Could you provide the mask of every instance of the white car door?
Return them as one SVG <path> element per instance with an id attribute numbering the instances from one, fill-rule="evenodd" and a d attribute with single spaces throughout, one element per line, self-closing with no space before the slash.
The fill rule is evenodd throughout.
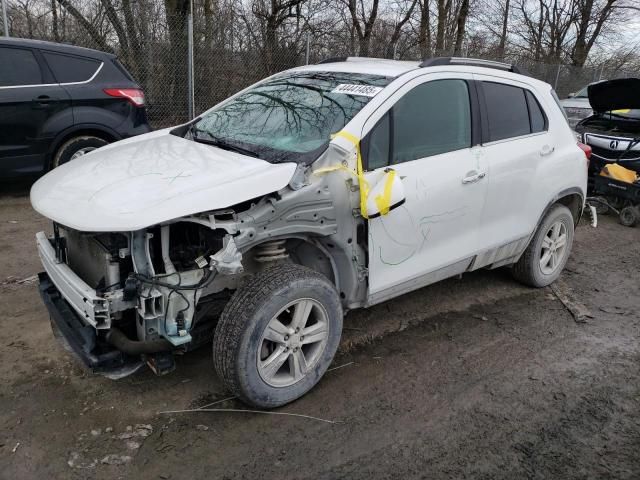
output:
<path id="1" fill-rule="evenodd" d="M 477 232 L 486 194 L 486 170 L 480 147 L 474 146 L 477 137 L 473 125 L 472 105 L 474 99 L 470 74 L 431 74 L 409 81 L 384 103 L 365 123 L 363 132 L 369 132 L 362 142 L 367 181 L 372 185 L 379 181 L 389 167 L 394 169 L 403 182 L 406 201 L 385 215 L 369 219 L 369 304 L 375 303 L 466 270 L 473 256 L 482 246 Z"/>
<path id="2" fill-rule="evenodd" d="M 481 223 L 481 235 L 488 240 L 489 249 L 497 248 L 529 236 L 534 228 L 540 214 L 539 201 L 533 197 L 541 194 L 542 190 L 536 181 L 536 172 L 542 163 L 553 162 L 557 146 L 548 130 L 548 121 L 533 90 L 523 83 L 477 74 L 473 77 L 480 82 L 484 98 L 486 116 L 483 148 L 488 170 L 488 191 Z"/>

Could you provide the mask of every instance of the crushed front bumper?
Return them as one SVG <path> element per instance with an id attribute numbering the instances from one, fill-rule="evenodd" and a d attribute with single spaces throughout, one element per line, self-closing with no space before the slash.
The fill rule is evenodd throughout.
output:
<path id="1" fill-rule="evenodd" d="M 119 378 L 131 374 L 144 364 L 140 357 L 131 357 L 99 341 L 96 329 L 85 321 L 80 316 L 63 297 L 61 293 L 51 280 L 47 273 L 43 272 L 38 275 L 39 279 L 39 290 L 43 301 L 49 313 L 53 328 L 58 330 L 60 335 L 83 364 L 93 372 L 102 374 L 111 378 Z"/>

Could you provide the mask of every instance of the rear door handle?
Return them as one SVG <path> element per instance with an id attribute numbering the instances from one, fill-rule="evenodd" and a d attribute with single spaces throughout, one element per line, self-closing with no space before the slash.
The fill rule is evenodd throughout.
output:
<path id="1" fill-rule="evenodd" d="M 554 152 L 555 148 L 549 145 L 544 145 L 539 152 L 540 157 L 541 156 L 545 156 L 550 154 Z"/>
<path id="2" fill-rule="evenodd" d="M 49 95 L 41 95 L 32 99 L 32 102 L 34 102 L 34 107 L 37 108 L 43 108 L 49 106 L 51 102 L 53 102 L 57 100 L 57 98 L 53 98 L 48 96 Z"/>
<path id="3" fill-rule="evenodd" d="M 480 172 L 472 171 L 467 173 L 467 177 L 466 175 L 462 180 L 462 184 L 469 184 L 477 182 L 481 180 L 486 176 L 486 172 Z"/>

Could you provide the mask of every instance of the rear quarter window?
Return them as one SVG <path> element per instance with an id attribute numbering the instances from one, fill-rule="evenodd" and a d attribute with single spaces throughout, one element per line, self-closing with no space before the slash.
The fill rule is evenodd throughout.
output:
<path id="1" fill-rule="evenodd" d="M 102 63 L 97 60 L 84 57 L 75 56 L 48 52 L 42 52 L 51 70 L 59 83 L 67 83 L 84 82 L 88 80 L 94 75 Z"/>
<path id="2" fill-rule="evenodd" d="M 569 122 L 567 114 L 565 110 L 562 106 L 556 92 L 552 89 L 550 92 L 552 97 L 560 111 L 561 111 L 564 118 L 567 123 L 568 124 L 570 123 Z"/>
<path id="3" fill-rule="evenodd" d="M 545 131 L 547 127 L 547 122 L 546 117 L 542 108 L 539 103 L 535 97 L 531 92 L 527 90 L 526 95 L 528 105 L 531 124 L 531 132 L 534 133 Z"/>

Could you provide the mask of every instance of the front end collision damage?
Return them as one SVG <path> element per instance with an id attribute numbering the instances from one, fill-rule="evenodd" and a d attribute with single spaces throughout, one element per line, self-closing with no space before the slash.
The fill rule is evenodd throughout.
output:
<path id="1" fill-rule="evenodd" d="M 106 277 L 101 286 L 90 285 L 72 271 L 63 259 L 56 259 L 56 240 L 47 238 L 44 233 L 38 233 L 38 246 L 46 271 L 48 291 L 57 290 L 71 308 L 64 309 L 64 315 L 72 314 L 94 328 L 96 339 L 84 346 L 84 350 L 104 344 L 129 357 L 143 357 L 156 373 L 168 372 L 174 367 L 160 368 L 157 360 L 168 352 L 189 350 L 211 339 L 217 318 L 232 294 L 249 277 L 274 262 L 299 263 L 322 273 L 336 285 L 345 309 L 360 307 L 366 304 L 366 234 L 356 210 L 336 209 L 335 205 L 350 203 L 357 206 L 357 188 L 348 174 L 316 175 L 308 168 L 299 168 L 289 186 L 277 192 L 229 208 L 187 216 L 134 232 L 126 232 L 127 246 L 112 251 L 101 260 L 111 266 L 110 276 L 119 280 L 111 283 Z M 209 240 L 200 249 L 187 245 L 176 245 L 196 232 Z M 335 156 L 337 147 L 330 147 L 318 163 L 326 163 Z M 52 318 L 61 316 L 59 303 L 48 302 Z M 107 366 L 82 360 L 95 371 L 108 370 Z M 183 260 L 191 254 L 191 263 Z M 120 264 L 114 273 L 114 262 Z"/>

